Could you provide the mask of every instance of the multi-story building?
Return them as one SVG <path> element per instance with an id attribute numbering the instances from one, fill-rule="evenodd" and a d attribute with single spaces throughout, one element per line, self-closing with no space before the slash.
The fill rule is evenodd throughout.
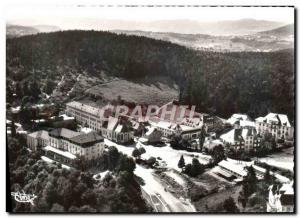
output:
<path id="1" fill-rule="evenodd" d="M 32 151 L 36 151 L 42 148 L 43 147 L 47 146 L 49 142 L 49 136 L 47 131 L 41 130 L 42 131 L 38 131 L 28 134 L 27 137 L 27 144 L 28 148 L 32 150 Z"/>
<path id="2" fill-rule="evenodd" d="M 255 122 L 246 114 L 233 114 L 230 118 L 226 120 L 226 123 L 232 125 L 233 127 L 238 120 L 240 125 L 242 127 L 255 127 Z"/>
<path id="3" fill-rule="evenodd" d="M 96 131 L 101 133 L 103 137 L 107 138 L 118 143 L 127 143 L 133 140 L 133 129 L 131 128 L 131 124 L 129 120 L 124 116 L 114 117 L 110 116 L 113 112 L 113 110 L 108 108 L 101 108 L 95 107 L 85 104 L 78 102 L 73 101 L 66 105 L 66 113 L 67 115 L 75 117 L 76 121 Z"/>
<path id="4" fill-rule="evenodd" d="M 246 127 L 242 128 L 237 120 L 233 129 L 226 133 L 221 135 L 220 138 L 224 144 L 228 144 L 232 148 L 237 151 L 248 151 L 246 152 L 252 151 L 256 151 L 260 147 L 262 138 L 261 137 L 257 132 L 255 128 L 253 127 Z"/>
<path id="5" fill-rule="evenodd" d="M 124 144 L 132 141 L 134 136 L 134 132 L 131 126 L 131 124 L 126 117 L 123 117 L 119 116 L 118 118 L 109 116 L 108 121 L 104 121 L 102 128 L 102 136 L 110 140 L 115 141 L 115 142 Z"/>
<path id="6" fill-rule="evenodd" d="M 172 101 L 167 103 L 159 108 L 156 117 L 159 120 L 191 127 L 200 127 L 204 126 L 206 132 L 212 132 L 217 130 L 223 128 L 224 124 L 221 118 L 204 113 L 200 113 L 192 110 L 191 108 L 187 108 L 180 105 L 178 101 L 174 100 Z"/>
<path id="7" fill-rule="evenodd" d="M 163 137 L 169 138 L 174 135 L 181 135 L 183 139 L 190 140 L 199 138 L 202 128 L 199 126 L 195 126 L 197 127 L 182 125 L 166 121 L 160 121 L 158 122 L 151 122 L 151 125 L 156 128 L 157 128 L 157 130 L 161 131 L 163 135 Z"/>
<path id="8" fill-rule="evenodd" d="M 83 125 L 85 125 L 92 129 L 96 131 L 101 131 L 103 123 L 105 117 L 109 111 L 107 110 L 103 111 L 102 109 L 98 107 L 94 107 L 90 105 L 81 103 L 79 102 L 74 101 L 66 104 L 66 113 L 67 115 L 75 118 L 77 122 Z"/>
<path id="9" fill-rule="evenodd" d="M 99 135 L 95 132 L 85 133 L 72 131 L 64 128 L 59 128 L 61 129 L 56 129 L 49 132 L 49 143 L 44 149 L 47 156 L 57 161 L 62 162 L 68 164 L 78 157 L 85 158 L 83 159 L 89 160 L 94 159 L 100 156 L 104 150 L 104 139 Z"/>
<path id="10" fill-rule="evenodd" d="M 276 140 L 292 141 L 293 139 L 293 128 L 290 123 L 288 118 L 287 115 L 283 114 L 270 113 L 264 117 L 259 117 L 255 120 L 255 124 L 257 132 L 263 135 L 267 133 L 271 134 Z"/>
<path id="11" fill-rule="evenodd" d="M 267 212 L 294 212 L 294 189 L 292 183 L 291 184 L 275 185 L 271 185 L 269 188 L 269 194 L 267 204 Z"/>
<path id="12" fill-rule="evenodd" d="M 143 136 L 143 137 L 140 138 L 139 141 L 146 144 L 158 144 L 162 142 L 162 132 L 158 130 L 158 129 L 154 127 L 150 127 Z"/>

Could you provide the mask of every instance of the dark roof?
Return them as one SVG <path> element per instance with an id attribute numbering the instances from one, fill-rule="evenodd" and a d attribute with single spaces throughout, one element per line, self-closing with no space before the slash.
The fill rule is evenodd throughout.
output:
<path id="1" fill-rule="evenodd" d="M 242 136 L 242 129 L 234 129 L 234 140 L 237 141 L 244 141 L 243 137 Z"/>
<path id="2" fill-rule="evenodd" d="M 55 129 L 50 132 L 49 135 L 56 138 L 63 138 L 71 142 L 81 146 L 84 147 L 91 146 L 95 144 L 96 143 L 104 141 L 103 137 L 99 135 L 95 132 L 86 133 L 78 132 L 73 131 L 68 129 L 62 128 L 58 128 L 60 129 Z"/>
<path id="3" fill-rule="evenodd" d="M 81 134 L 82 133 L 77 132 L 64 128 L 57 128 L 59 129 L 55 129 L 50 132 L 49 135 L 57 138 L 64 138 L 69 139 L 75 136 L 77 136 Z"/>
<path id="4" fill-rule="evenodd" d="M 89 146 L 94 144 L 100 142 L 104 141 L 103 137 L 99 135 L 95 132 L 91 132 L 86 134 L 81 134 L 77 136 L 71 138 L 70 141 L 71 141 L 82 146 Z"/>
<path id="5" fill-rule="evenodd" d="M 282 196 L 281 194 L 280 200 L 282 205 L 294 205 L 294 195 L 288 194 L 283 194 Z"/>

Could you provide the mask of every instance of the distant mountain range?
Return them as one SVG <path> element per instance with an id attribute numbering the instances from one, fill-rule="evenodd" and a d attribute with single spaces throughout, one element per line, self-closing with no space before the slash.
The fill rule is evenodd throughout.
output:
<path id="1" fill-rule="evenodd" d="M 12 25 L 8 24 L 6 27 L 6 36 L 9 38 L 18 37 L 26 35 L 31 35 L 43 32 L 53 32 L 61 30 L 60 28 L 56 26 L 46 25 L 40 25 L 28 26 Z"/>
<path id="2" fill-rule="evenodd" d="M 109 31 L 116 33 L 121 34 L 142 36 L 155 39 L 167 41 L 181 45 L 198 50 L 221 51 L 221 52 L 236 51 L 262 51 L 266 52 L 279 50 L 293 48 L 294 41 L 293 37 L 294 33 L 293 24 L 285 25 L 280 22 L 250 19 L 241 19 L 243 20 L 211 22 L 201 22 L 189 20 L 170 20 L 147 22 L 119 21 L 117 20 L 101 20 L 97 22 L 94 20 L 90 20 L 90 24 L 94 26 L 97 24 L 100 30 L 105 30 L 116 27 L 122 27 L 122 29 L 112 29 Z M 7 25 L 7 38 L 36 34 L 42 32 L 52 32 L 62 30 L 58 27 L 49 25 L 23 26 Z"/>
<path id="3" fill-rule="evenodd" d="M 169 32 L 187 34 L 205 34 L 218 36 L 221 35 L 243 35 L 257 33 L 255 32 L 270 30 L 284 25 L 284 23 L 271 21 L 250 19 L 243 19 L 239 20 L 230 21 L 232 20 L 225 21 L 211 22 L 202 22 L 190 20 L 181 20 L 173 21 L 175 20 L 158 21 L 150 22 L 143 24 L 139 30 L 145 30 L 157 32 Z"/>
<path id="4" fill-rule="evenodd" d="M 278 37 L 288 37 L 292 35 L 293 37 L 294 33 L 294 26 L 293 24 L 289 24 L 289 25 L 282 26 L 278 28 L 266 31 L 263 31 L 256 34 L 261 35 L 272 35 Z"/>
<path id="5" fill-rule="evenodd" d="M 293 48 L 294 42 L 293 38 L 294 34 L 294 28 L 292 24 L 288 25 L 282 26 L 281 27 L 266 31 L 257 32 L 253 34 L 241 35 L 219 36 L 204 34 L 186 34 L 167 32 L 160 32 L 138 31 L 129 31 L 117 30 L 111 31 L 118 34 L 134 35 L 147 37 L 161 40 L 168 41 L 191 48 L 199 50 L 220 51 L 224 52 L 229 51 L 264 51 L 266 52 L 280 50 L 284 49 Z"/>

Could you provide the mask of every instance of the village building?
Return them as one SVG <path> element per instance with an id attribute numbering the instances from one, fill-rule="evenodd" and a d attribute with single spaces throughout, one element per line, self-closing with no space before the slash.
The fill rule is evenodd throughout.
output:
<path id="1" fill-rule="evenodd" d="M 78 132 L 63 128 L 58 128 L 60 129 L 55 129 L 49 132 L 49 141 L 48 145 L 43 148 L 46 156 L 56 161 L 67 164 L 72 164 L 74 160 L 78 157 L 84 158 L 85 160 L 89 160 L 94 159 L 100 156 L 104 150 L 104 139 L 99 135 L 95 132 L 86 133 Z"/>
<path id="2" fill-rule="evenodd" d="M 92 129 L 96 131 L 100 131 L 102 130 L 103 120 L 104 122 L 106 116 L 110 113 L 109 112 L 108 110 L 103 111 L 102 109 L 98 107 L 94 107 L 90 105 L 79 102 L 73 101 L 66 104 L 66 110 L 65 112 L 67 116 L 74 117 L 77 122 Z"/>
<path id="3" fill-rule="evenodd" d="M 270 113 L 264 117 L 259 117 L 255 119 L 255 123 L 256 129 L 259 134 L 263 135 L 267 133 L 271 134 L 276 140 L 291 141 L 293 141 L 293 128 L 290 123 L 288 118 L 287 115 L 283 114 Z"/>
<path id="4" fill-rule="evenodd" d="M 146 133 L 145 133 L 143 137 L 140 138 L 140 141 L 145 144 L 158 144 L 162 142 L 162 137 L 163 133 L 156 128 L 154 127 L 150 127 Z"/>
<path id="5" fill-rule="evenodd" d="M 285 183 L 287 184 L 277 185 L 271 185 L 269 188 L 269 192 L 267 204 L 267 212 L 294 212 L 294 192 L 293 183 Z"/>
<path id="6" fill-rule="evenodd" d="M 230 118 L 226 120 L 226 123 L 232 125 L 230 126 L 234 126 L 237 121 L 238 121 L 241 127 L 255 127 L 255 123 L 248 115 L 244 114 L 233 114 Z"/>
<path id="7" fill-rule="evenodd" d="M 203 150 L 207 152 L 208 152 L 212 151 L 215 147 L 220 145 L 224 147 L 224 144 L 220 139 L 216 139 L 216 137 L 210 136 L 206 137 L 205 136 L 205 140 L 203 144 Z"/>
<path id="8" fill-rule="evenodd" d="M 222 160 L 222 161 L 218 163 L 219 170 L 218 168 L 215 172 L 215 173 L 229 180 L 233 180 L 238 179 L 240 182 L 246 175 L 247 177 L 247 170 L 245 165 L 241 164 L 236 164 L 227 160 Z"/>
<path id="9" fill-rule="evenodd" d="M 183 125 L 178 124 L 165 121 L 160 121 L 156 123 L 154 122 L 151 123 L 152 126 L 157 128 L 157 130 L 161 131 L 163 135 L 163 137 L 167 138 L 171 138 L 171 136 L 175 135 L 179 136 L 180 135 L 183 139 L 190 140 L 196 139 L 199 138 L 202 128 L 198 126 L 196 127 L 189 126 Z"/>
<path id="10" fill-rule="evenodd" d="M 132 119 L 130 120 L 132 128 L 134 132 L 134 136 L 142 136 L 147 132 L 147 128 L 146 127 L 150 126 L 149 122 L 147 121 L 141 121 L 134 119 Z"/>
<path id="11" fill-rule="evenodd" d="M 240 125 L 240 121 L 236 121 L 234 125 L 235 125 L 233 129 L 226 133 L 221 135 L 220 138 L 221 139 L 223 143 L 228 145 L 236 151 L 244 151 L 248 152 L 253 151 L 255 152 L 260 147 L 262 139 L 263 138 L 259 135 L 254 127 L 246 127 L 242 128 Z"/>
<path id="12" fill-rule="evenodd" d="M 196 127 L 200 127 L 204 126 L 206 132 L 211 132 L 216 131 L 223 128 L 224 127 L 224 123 L 222 119 L 216 116 L 212 116 L 208 114 L 204 113 L 200 113 L 192 110 L 191 108 L 187 107 L 183 107 L 178 101 L 174 100 L 172 101 L 167 103 L 159 108 L 157 113 L 154 119 L 156 118 L 157 120 L 180 124 L 185 126 Z"/>
<path id="13" fill-rule="evenodd" d="M 104 121 L 102 129 L 102 136 L 117 143 L 125 144 L 133 141 L 134 133 L 133 129 L 132 129 L 130 121 L 127 118 L 119 116 L 118 118 L 110 116 L 107 121 Z"/>
<path id="14" fill-rule="evenodd" d="M 42 148 L 48 145 L 49 141 L 49 136 L 47 131 L 41 130 L 42 131 L 38 131 L 28 134 L 27 137 L 27 144 L 28 148 L 32 150 L 33 151 L 37 151 Z"/>

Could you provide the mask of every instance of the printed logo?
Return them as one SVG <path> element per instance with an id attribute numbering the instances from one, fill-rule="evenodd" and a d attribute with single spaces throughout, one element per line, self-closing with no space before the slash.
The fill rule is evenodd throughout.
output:
<path id="1" fill-rule="evenodd" d="M 33 206 L 34 204 L 33 200 L 34 202 L 34 200 L 37 196 L 33 194 L 25 194 L 24 190 L 21 191 L 23 192 L 11 192 L 11 195 L 15 197 L 14 198 L 17 202 L 26 203 L 27 203 L 27 202 L 32 204 Z"/>

